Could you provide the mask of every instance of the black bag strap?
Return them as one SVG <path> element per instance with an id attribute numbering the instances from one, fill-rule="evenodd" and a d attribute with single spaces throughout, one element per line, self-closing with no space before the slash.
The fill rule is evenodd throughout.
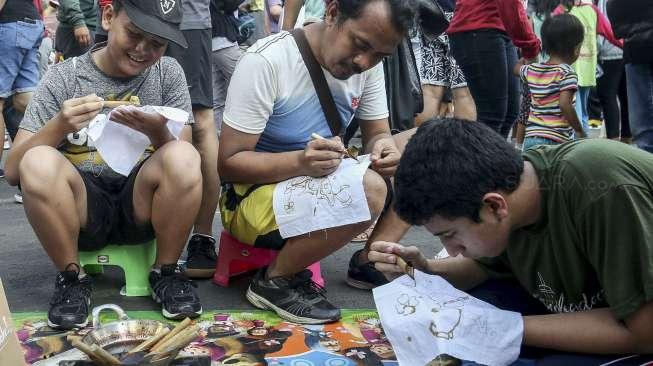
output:
<path id="1" fill-rule="evenodd" d="M 328 123 L 333 136 L 340 136 L 342 128 L 342 122 L 333 97 L 327 83 L 323 70 L 315 57 L 306 38 L 303 28 L 296 28 L 291 33 L 297 45 L 304 62 L 308 70 L 322 108 L 323 112 Z"/>
<path id="2" fill-rule="evenodd" d="M 240 204 L 240 203 L 256 190 L 264 185 L 262 184 L 254 184 L 249 187 L 243 195 L 237 194 L 234 187 L 232 183 L 224 183 L 222 186 L 223 192 L 226 196 L 225 203 L 225 207 L 229 210 L 234 211 Z"/>

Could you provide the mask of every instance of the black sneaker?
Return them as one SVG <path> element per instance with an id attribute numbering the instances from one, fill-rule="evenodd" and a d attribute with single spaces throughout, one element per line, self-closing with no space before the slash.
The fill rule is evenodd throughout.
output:
<path id="1" fill-rule="evenodd" d="M 280 277 L 265 279 L 266 266 L 256 274 L 249 287 L 246 296 L 253 305 L 261 309 L 269 309 L 274 311 L 282 318 L 299 324 L 322 324 L 337 321 L 341 317 L 340 310 L 332 305 L 326 298 L 326 290 L 311 280 L 312 273 L 308 270 L 303 270 L 291 278 Z"/>
<path id="2" fill-rule="evenodd" d="M 152 289 L 152 298 L 158 303 L 162 305 L 162 313 L 165 318 L 177 320 L 187 318 L 197 318 L 202 312 L 202 307 L 199 298 L 194 289 L 197 285 L 183 275 L 177 263 L 173 264 L 162 265 L 159 273 L 155 271 L 151 271 L 149 275 L 149 282 Z"/>
<path id="3" fill-rule="evenodd" d="M 360 250 L 355 252 L 350 260 L 346 282 L 349 286 L 360 289 L 368 290 L 388 283 L 389 282 L 382 272 L 377 270 L 372 262 L 368 262 L 361 265 L 358 260 L 360 253 L 364 250 Z"/>
<path id="4" fill-rule="evenodd" d="M 48 324 L 51 328 L 67 330 L 75 328 L 82 328 L 87 325 L 87 321 L 91 299 L 92 286 L 90 276 L 87 275 L 80 279 L 79 276 L 80 269 L 77 264 L 72 263 L 67 266 L 65 271 L 58 273 L 55 284 L 55 292 L 50 302 L 50 308 L 48 312 Z"/>
<path id="5" fill-rule="evenodd" d="M 3 169 L 0 169 L 0 178 L 4 178 L 5 177 L 5 173 Z"/>
<path id="6" fill-rule="evenodd" d="M 217 256 L 215 248 L 216 242 L 215 238 L 206 235 L 198 234 L 194 234 L 188 242 L 187 251 L 187 260 L 184 273 L 191 278 L 208 278 L 212 277 L 216 269 Z"/>

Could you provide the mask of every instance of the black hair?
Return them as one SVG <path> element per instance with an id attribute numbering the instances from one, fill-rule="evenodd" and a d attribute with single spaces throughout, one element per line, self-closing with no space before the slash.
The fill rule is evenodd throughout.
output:
<path id="1" fill-rule="evenodd" d="M 519 152 L 500 135 L 482 123 L 451 118 L 442 118 L 429 121 L 420 126 L 408 143 L 400 161 L 395 177 L 395 209 L 399 216 L 410 224 L 422 225 L 437 215 L 450 220 L 464 217 L 480 223 L 479 211 L 482 205 L 482 197 L 489 192 L 501 191 L 510 193 L 518 187 L 524 164 Z"/>
<path id="2" fill-rule="evenodd" d="M 560 3 L 560 0 L 535 0 L 533 3 L 536 16 L 540 18 L 550 18 L 551 14 Z"/>
<path id="3" fill-rule="evenodd" d="M 338 0 L 338 23 L 340 24 L 349 19 L 358 19 L 361 15 L 363 10 L 367 5 L 377 1 L 382 1 L 387 3 L 390 10 L 389 14 L 391 18 L 393 26 L 402 34 L 407 34 L 408 30 L 412 28 L 414 24 L 416 16 L 416 3 L 412 0 Z"/>
<path id="4" fill-rule="evenodd" d="M 559 0 L 561 6 L 562 6 L 567 10 L 565 11 L 570 11 L 576 4 L 576 0 Z"/>
<path id="5" fill-rule="evenodd" d="M 124 6 L 122 2 L 122 0 L 112 0 L 112 6 L 114 13 L 114 14 L 118 14 L 123 8 Z"/>
<path id="6" fill-rule="evenodd" d="M 584 36 L 584 28 L 579 19 L 570 14 L 559 14 L 546 19 L 543 24 L 541 30 L 543 51 L 550 55 L 562 56 L 568 58 L 572 56 L 576 48 L 583 42 Z"/>

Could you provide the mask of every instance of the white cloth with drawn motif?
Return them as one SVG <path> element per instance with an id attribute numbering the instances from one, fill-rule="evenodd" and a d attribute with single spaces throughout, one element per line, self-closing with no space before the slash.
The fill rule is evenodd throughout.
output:
<path id="1" fill-rule="evenodd" d="M 392 345 L 400 365 L 425 365 L 441 354 L 446 354 L 462 360 L 471 361 L 486 365 L 507 365 L 518 359 L 523 333 L 523 320 L 519 313 L 501 310 L 466 293 L 456 289 L 441 277 L 415 271 L 415 281 L 406 275 L 373 290 L 375 303 L 386 335 Z"/>
<path id="2" fill-rule="evenodd" d="M 343 159 L 337 170 L 328 176 L 317 178 L 302 176 L 292 178 L 277 184 L 273 194 L 273 207 L 280 234 L 283 238 L 288 238 L 319 230 L 342 226 L 367 221 L 371 218 L 363 185 L 363 177 L 370 163 L 369 155 L 358 156 L 359 163 L 352 159 Z"/>

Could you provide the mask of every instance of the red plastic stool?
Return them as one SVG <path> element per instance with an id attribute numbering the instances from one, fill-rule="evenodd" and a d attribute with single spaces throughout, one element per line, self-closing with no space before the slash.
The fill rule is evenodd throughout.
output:
<path id="1" fill-rule="evenodd" d="M 250 271 L 258 269 L 267 265 L 276 258 L 278 251 L 270 249 L 258 248 L 240 242 L 226 231 L 222 231 L 220 238 L 216 270 L 212 281 L 219 286 L 228 287 L 230 277 Z M 317 262 L 307 267 L 312 273 L 312 280 L 321 286 L 324 286 L 324 280 L 321 274 L 320 262 Z"/>

